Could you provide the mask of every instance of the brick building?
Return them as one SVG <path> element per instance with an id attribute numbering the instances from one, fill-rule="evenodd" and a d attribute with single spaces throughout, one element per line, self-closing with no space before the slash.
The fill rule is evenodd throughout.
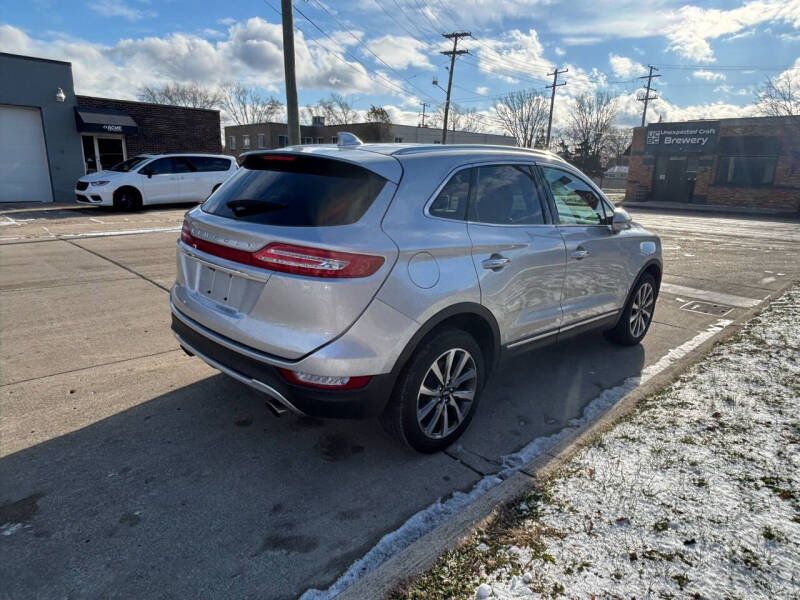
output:
<path id="1" fill-rule="evenodd" d="M 440 143 L 442 134 L 441 129 L 394 124 L 388 125 L 376 123 L 357 123 L 345 125 L 324 125 L 324 117 L 314 117 L 314 123 L 310 125 L 301 125 L 301 144 L 323 144 L 336 143 L 338 131 L 347 131 L 356 135 L 365 142 L 422 143 Z M 225 127 L 225 152 L 238 157 L 241 153 L 261 149 L 277 149 L 288 145 L 288 133 L 286 123 L 264 123 L 230 126 Z M 515 138 L 502 135 L 457 131 L 448 131 L 448 143 L 459 144 L 471 143 L 475 144 L 516 145 Z"/>
<path id="2" fill-rule="evenodd" d="M 219 111 L 75 95 L 70 62 L 0 53 L 0 98 L 0 190 L 0 202 L 41 201 L 74 201 L 73 192 L 76 180 L 85 173 L 108 168 L 128 157 L 141 153 L 194 152 L 220 153 L 221 148 Z"/>
<path id="3" fill-rule="evenodd" d="M 755 117 L 652 124 L 634 129 L 625 199 L 629 202 L 672 202 L 796 213 L 800 210 L 800 127 L 793 117 Z"/>

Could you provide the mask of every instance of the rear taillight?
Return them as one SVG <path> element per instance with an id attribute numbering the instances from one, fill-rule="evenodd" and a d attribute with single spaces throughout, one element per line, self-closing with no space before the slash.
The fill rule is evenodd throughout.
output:
<path id="1" fill-rule="evenodd" d="M 331 278 L 358 278 L 370 276 L 376 272 L 384 262 L 384 257 L 378 256 L 334 251 L 282 243 L 272 243 L 254 252 L 240 250 L 199 239 L 193 235 L 189 222 L 185 220 L 181 232 L 181 241 L 190 246 L 207 253 L 232 261 L 274 271 L 314 277 Z"/>
<path id="2" fill-rule="evenodd" d="M 358 389 L 367 385 L 371 379 L 371 376 L 358 376 L 354 377 L 342 376 L 324 376 L 316 375 L 285 369 L 278 369 L 282 376 L 291 383 L 308 387 L 323 389 L 337 389 L 341 390 Z"/>
<path id="3" fill-rule="evenodd" d="M 325 250 L 281 243 L 272 243 L 253 254 L 266 268 L 276 271 L 317 277 L 336 278 L 356 278 L 369 276 L 376 272 L 384 262 L 384 257 Z"/>

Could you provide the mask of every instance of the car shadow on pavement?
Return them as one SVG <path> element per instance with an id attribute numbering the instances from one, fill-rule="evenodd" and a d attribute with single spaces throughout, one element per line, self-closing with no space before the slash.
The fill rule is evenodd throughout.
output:
<path id="1" fill-rule="evenodd" d="M 216 375 L 152 399 L 86 427 L 0 459 L 0 478 L 3 482 L 0 512 L 4 551 L 0 567 L 0 597 L 102 597 L 293 598 L 309 587 L 324 588 L 381 538 L 419 510 L 457 490 L 468 490 L 481 475 L 446 454 L 420 455 L 405 449 L 383 434 L 376 423 L 273 416 L 259 394 L 223 375 Z M 596 334 L 516 358 L 497 373 L 487 389 L 480 410 L 462 444 L 489 457 L 518 449 L 529 439 L 558 430 L 601 390 L 641 371 L 644 349 L 613 347 Z"/>

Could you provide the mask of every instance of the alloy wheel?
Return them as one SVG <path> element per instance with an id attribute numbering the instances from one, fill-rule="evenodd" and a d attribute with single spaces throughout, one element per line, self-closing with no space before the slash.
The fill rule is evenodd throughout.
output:
<path id="1" fill-rule="evenodd" d="M 641 285 L 637 291 L 630 311 L 629 324 L 630 334 L 635 338 L 639 338 L 645 331 L 652 317 L 654 300 L 654 291 L 653 287 L 648 281 Z"/>
<path id="2" fill-rule="evenodd" d="M 440 439 L 446 437 L 456 430 L 468 414 L 477 389 L 477 370 L 475 362 L 471 354 L 462 348 L 453 348 L 440 355 L 431 365 L 422 380 L 417 398 L 417 420 L 421 430 L 429 439 Z"/>

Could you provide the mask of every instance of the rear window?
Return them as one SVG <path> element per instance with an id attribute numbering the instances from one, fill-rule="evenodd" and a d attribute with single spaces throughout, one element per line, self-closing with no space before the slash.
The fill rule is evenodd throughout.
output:
<path id="1" fill-rule="evenodd" d="M 310 156 L 268 154 L 246 156 L 241 168 L 201 207 L 205 212 L 219 216 L 270 225 L 302 227 L 345 225 L 358 221 L 369 208 L 386 183 L 385 179 L 362 167 L 341 161 Z"/>
<path id="2" fill-rule="evenodd" d="M 230 159 L 216 157 L 198 156 L 192 156 L 187 158 L 195 166 L 197 171 L 202 172 L 227 171 L 231 165 Z"/>

